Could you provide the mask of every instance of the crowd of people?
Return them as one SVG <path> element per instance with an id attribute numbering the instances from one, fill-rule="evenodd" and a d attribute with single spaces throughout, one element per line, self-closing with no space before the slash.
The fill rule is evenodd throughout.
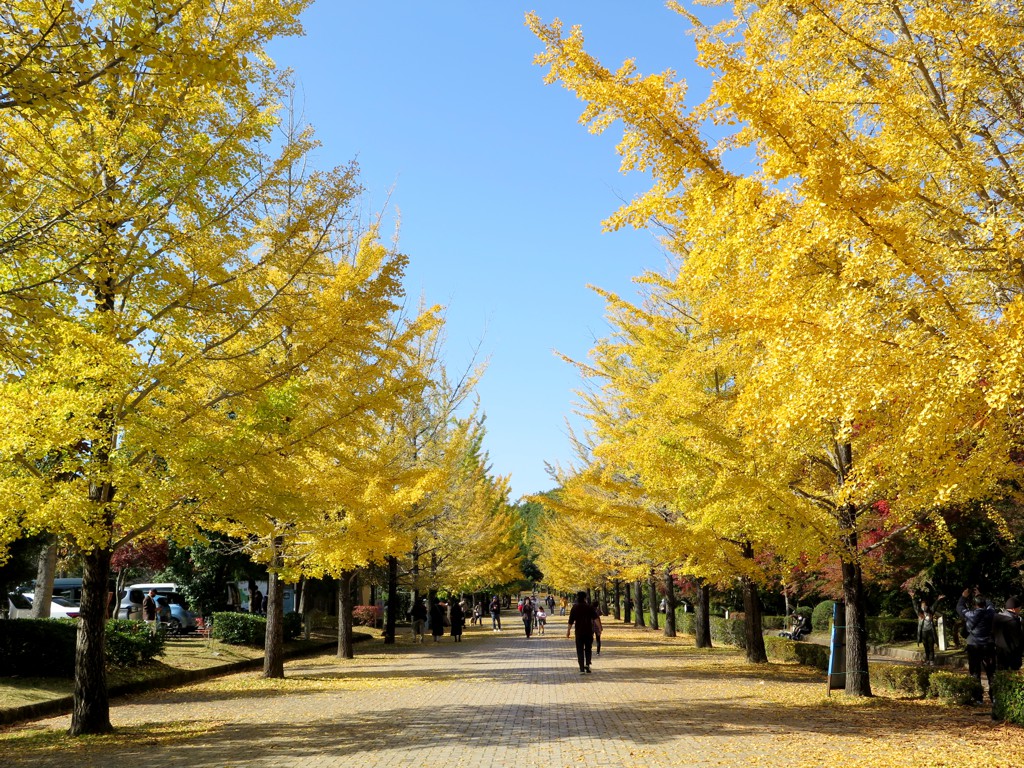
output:
<path id="1" fill-rule="evenodd" d="M 977 588 L 963 590 L 955 608 L 954 639 L 963 634 L 969 672 L 980 684 L 982 672 L 987 679 L 990 699 L 992 678 L 997 670 L 1021 670 L 1024 653 L 1024 628 L 1020 611 L 1024 604 L 1018 596 L 1007 599 L 1001 611 Z M 566 597 L 556 598 L 550 594 L 541 599 L 534 595 L 519 598 L 516 606 L 527 638 L 545 634 L 547 621 L 558 605 L 560 617 L 568 614 L 566 638 L 574 633 L 580 675 L 590 673 L 593 653 L 601 653 L 602 611 L 598 601 L 591 603 L 586 592 L 580 591 L 571 607 Z M 428 631 L 436 644 L 448 629 L 455 642 L 461 642 L 467 615 L 473 625 L 484 625 L 485 613 L 490 613 L 492 631 L 501 633 L 501 599 L 495 594 L 488 603 L 477 602 L 470 608 L 465 599 L 445 601 L 434 598 L 415 601 L 408 614 L 414 642 L 423 642 Z M 933 603 L 914 599 L 918 619 L 917 640 L 923 647 L 925 664 L 933 665 L 941 625 L 938 606 L 945 597 L 941 596 Z M 788 636 L 801 640 L 811 629 L 804 625 L 795 624 Z"/>
<path id="2" fill-rule="evenodd" d="M 423 643 L 428 632 L 435 643 L 440 641 L 447 629 L 455 642 L 461 642 L 467 615 L 472 625 L 483 625 L 485 607 L 481 601 L 469 607 L 465 599 L 444 601 L 435 596 L 428 599 L 414 601 L 406 617 L 411 621 L 413 642 Z M 580 591 L 568 613 L 567 638 L 575 629 L 576 649 L 581 674 L 591 673 L 592 653 L 600 654 L 603 611 L 598 602 L 590 603 L 586 592 Z M 556 600 L 551 594 L 542 599 L 535 595 L 519 598 L 516 608 L 522 621 L 526 638 L 545 634 L 548 617 L 554 615 Z M 501 632 L 501 600 L 496 594 L 487 605 L 494 632 Z M 559 600 L 560 615 L 564 615 L 569 605 L 567 597 Z"/>

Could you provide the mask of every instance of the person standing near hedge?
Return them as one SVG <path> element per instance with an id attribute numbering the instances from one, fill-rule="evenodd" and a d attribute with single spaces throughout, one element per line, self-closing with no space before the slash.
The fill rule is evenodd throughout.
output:
<path id="1" fill-rule="evenodd" d="M 956 608 L 957 612 L 964 620 L 967 633 L 966 644 L 969 672 L 980 684 L 982 668 L 984 669 L 989 688 L 989 698 L 992 699 L 992 681 L 995 669 L 995 649 L 993 629 L 995 610 L 991 603 L 980 592 L 977 587 L 973 591 L 965 588 Z"/>
<path id="2" fill-rule="evenodd" d="M 1006 602 L 1004 610 L 996 614 L 993 627 L 997 669 L 1017 671 L 1022 668 L 1022 652 L 1024 652 L 1024 631 L 1020 615 L 1021 601 L 1016 597 L 1010 597 Z"/>
<path id="3" fill-rule="evenodd" d="M 925 655 L 925 663 L 930 666 L 934 666 L 935 662 L 935 648 L 937 641 L 937 630 L 934 612 L 926 603 L 922 601 L 919 613 L 917 639 L 918 644 L 923 644 Z"/>

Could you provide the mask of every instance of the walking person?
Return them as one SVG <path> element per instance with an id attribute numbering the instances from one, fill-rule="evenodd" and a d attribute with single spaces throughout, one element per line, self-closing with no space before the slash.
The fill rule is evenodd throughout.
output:
<path id="1" fill-rule="evenodd" d="M 560 609 L 559 616 L 565 616 L 568 608 L 568 599 L 564 596 L 562 596 L 560 602 Z"/>
<path id="2" fill-rule="evenodd" d="M 142 607 L 143 618 L 146 623 L 150 624 L 150 629 L 153 634 L 157 633 L 159 626 L 159 614 L 156 599 L 157 593 L 155 589 L 150 589 L 147 595 L 143 598 Z"/>
<path id="3" fill-rule="evenodd" d="M 923 644 L 925 656 L 925 663 L 930 666 L 934 666 L 935 662 L 935 649 L 937 641 L 937 633 L 936 620 L 932 608 L 922 601 L 919 613 L 917 642 Z"/>
<path id="4" fill-rule="evenodd" d="M 571 631 L 575 626 L 575 643 L 580 674 L 590 673 L 594 630 L 594 612 L 587 600 L 586 592 L 578 591 L 576 600 L 569 613 L 566 638 L 570 636 Z"/>
<path id="5" fill-rule="evenodd" d="M 492 631 L 501 632 L 500 603 L 499 597 L 495 595 L 492 600 L 489 607 L 492 620 Z"/>
<path id="6" fill-rule="evenodd" d="M 989 687 L 989 699 L 992 700 L 992 684 L 995 668 L 995 648 L 993 630 L 995 609 L 976 587 L 973 591 L 965 588 L 956 606 L 957 613 L 964 621 L 967 635 L 966 644 L 969 672 L 981 684 L 981 671 L 984 670 Z"/>
<path id="7" fill-rule="evenodd" d="M 521 611 L 526 637 L 529 639 L 532 635 L 534 615 L 534 611 L 532 602 L 529 597 L 522 602 Z"/>
<path id="8" fill-rule="evenodd" d="M 597 656 L 601 654 L 601 636 L 603 629 L 602 618 L 603 612 L 599 603 L 595 603 L 593 607 L 594 619 L 593 618 L 594 638 L 595 640 L 594 645 Z"/>
<path id="9" fill-rule="evenodd" d="M 455 642 L 461 642 L 465 618 L 465 614 L 463 606 L 461 602 L 453 602 L 449 611 L 449 617 L 451 628 L 451 634 Z"/>
<path id="10" fill-rule="evenodd" d="M 433 640 L 436 644 L 443 635 L 445 616 L 445 608 L 436 597 L 432 598 L 429 612 L 430 626 Z"/>
<path id="11" fill-rule="evenodd" d="M 542 605 L 538 607 L 536 612 L 537 626 L 538 633 L 542 635 L 545 634 L 546 619 L 547 615 Z"/>
<path id="12" fill-rule="evenodd" d="M 424 630 L 427 617 L 427 610 L 422 600 L 414 600 L 409 615 L 412 621 L 413 641 L 422 643 L 424 639 Z"/>

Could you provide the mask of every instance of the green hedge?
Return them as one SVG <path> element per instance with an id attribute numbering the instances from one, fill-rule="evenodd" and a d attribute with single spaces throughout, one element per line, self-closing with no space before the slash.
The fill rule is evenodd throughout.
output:
<path id="1" fill-rule="evenodd" d="M 30 619 L 0 621 L 0 677 L 73 677 L 77 628 L 76 620 Z M 125 667 L 135 666 L 162 654 L 164 646 L 163 633 L 153 633 L 149 625 L 138 621 L 108 620 L 105 626 L 105 659 L 109 665 Z"/>
<path id="2" fill-rule="evenodd" d="M 878 688 L 882 688 L 911 697 L 921 698 L 928 694 L 933 669 L 929 667 L 911 665 L 889 664 L 873 664 L 869 665 L 869 674 L 872 686 Z"/>
<path id="3" fill-rule="evenodd" d="M 972 677 L 963 673 L 940 671 L 933 671 L 929 680 L 928 697 L 941 699 L 947 703 L 961 705 L 968 705 L 976 701 L 982 701 L 983 691 L 980 683 Z"/>
<path id="4" fill-rule="evenodd" d="M 710 622 L 712 641 L 742 648 L 746 648 L 745 629 L 745 620 L 712 616 Z"/>
<path id="5" fill-rule="evenodd" d="M 106 637 L 105 654 L 107 662 L 112 665 L 125 667 L 136 666 L 157 656 L 163 654 L 164 644 L 164 635 L 161 631 L 154 633 L 148 624 L 137 621 L 111 619 L 106 622 Z"/>
<path id="6" fill-rule="evenodd" d="M 10 619 L 0 621 L 0 677 L 72 677 L 74 673 L 75 651 L 77 629 L 76 620 L 32 619 Z"/>
<path id="7" fill-rule="evenodd" d="M 818 603 L 812 610 L 811 619 L 811 626 L 813 631 L 823 632 L 828 631 L 831 625 L 835 603 L 831 600 L 827 600 Z"/>
<path id="8" fill-rule="evenodd" d="M 890 644 L 896 642 L 911 641 L 916 638 L 917 628 L 917 620 L 883 617 L 868 617 L 867 624 L 868 642 L 876 644 Z"/>
<path id="9" fill-rule="evenodd" d="M 765 636 L 765 642 L 766 652 L 769 660 L 774 662 L 797 663 L 816 668 L 823 672 L 828 670 L 829 651 L 827 647 L 811 643 L 795 641 L 775 636 Z"/>
<path id="10" fill-rule="evenodd" d="M 261 646 L 265 644 L 266 632 L 266 617 L 254 614 L 233 612 L 214 613 L 211 636 L 228 644 Z M 302 616 L 294 611 L 283 615 L 283 637 L 286 642 L 301 635 L 302 625 Z"/>
<path id="11" fill-rule="evenodd" d="M 745 623 L 743 619 L 726 619 L 720 616 L 710 616 L 711 639 L 713 643 L 729 644 L 745 649 L 745 638 L 744 631 Z M 695 635 L 695 615 L 692 611 L 684 613 L 681 609 L 676 612 L 677 624 L 677 631 L 682 634 Z"/>
<path id="12" fill-rule="evenodd" d="M 228 644 L 259 646 L 265 644 L 266 628 L 266 617 L 247 613 L 227 612 L 213 613 L 213 621 L 211 636 Z"/>
<path id="13" fill-rule="evenodd" d="M 800 663 L 796 651 L 797 642 L 784 638 L 776 636 L 766 636 L 764 639 L 766 652 L 768 659 L 773 662 L 792 663 Z"/>
<path id="14" fill-rule="evenodd" d="M 762 615 L 762 629 L 768 631 L 779 631 L 787 629 L 787 617 L 783 616 L 774 616 Z"/>
<path id="15" fill-rule="evenodd" d="M 684 612 L 681 608 L 677 608 L 676 615 L 676 622 L 677 632 L 682 634 L 695 635 L 695 614 L 692 612 Z"/>
<path id="16" fill-rule="evenodd" d="M 994 698 L 993 717 L 997 719 L 1020 725 L 1024 724 L 1024 673 L 1001 671 L 995 675 L 993 682 L 993 692 Z"/>

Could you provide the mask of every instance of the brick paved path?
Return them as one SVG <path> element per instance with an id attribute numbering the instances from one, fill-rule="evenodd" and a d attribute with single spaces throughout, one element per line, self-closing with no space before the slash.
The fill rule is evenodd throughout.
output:
<path id="1" fill-rule="evenodd" d="M 800 667 L 748 667 L 734 651 L 697 652 L 686 639 L 669 641 L 608 622 L 602 656 L 595 656 L 594 674 L 579 676 L 572 641 L 565 639 L 564 618 L 554 617 L 547 634 L 527 641 L 517 620 L 509 617 L 503 634 L 470 627 L 462 645 L 445 636 L 441 644 L 383 646 L 377 641 L 356 646 L 361 656 L 346 662 L 327 657 L 289 663 L 286 681 L 264 681 L 252 673 L 116 701 L 112 713 L 119 736 L 72 742 L 50 732 L 0 743 L 4 763 L 14 766 L 178 767 L 249 766 L 316 768 L 335 766 L 658 766 L 793 766 L 806 765 L 965 766 L 974 763 L 934 745 L 946 728 L 962 741 L 981 766 L 1024 765 L 1024 753 L 1006 754 L 999 746 L 1022 731 L 990 723 L 975 710 L 954 710 L 931 704 L 879 700 L 857 707 L 825 701 L 822 677 Z M 66 729 L 68 717 L 35 723 L 34 729 Z"/>

